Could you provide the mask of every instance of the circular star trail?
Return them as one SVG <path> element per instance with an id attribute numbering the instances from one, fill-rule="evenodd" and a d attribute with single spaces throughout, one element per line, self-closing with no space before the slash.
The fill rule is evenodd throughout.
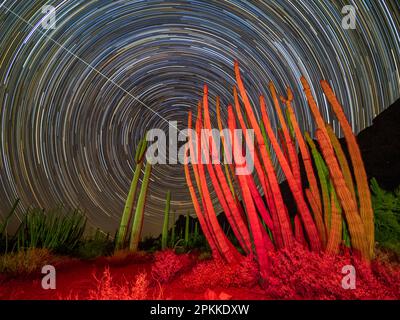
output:
<path id="1" fill-rule="evenodd" d="M 356 29 L 342 29 L 342 8 L 348 1 L 127 1 L 24 1 L 0 0 L 0 150 L 0 211 L 4 216 L 17 196 L 22 200 L 21 211 L 29 205 L 50 208 L 59 204 L 84 208 L 92 224 L 113 232 L 117 227 L 133 174 L 135 147 L 147 130 L 154 128 L 168 129 L 168 121 L 177 120 L 180 129 L 184 129 L 189 109 L 194 111 L 204 83 L 208 83 L 212 104 L 218 94 L 224 107 L 232 101 L 233 61 L 238 58 L 251 99 L 256 102 L 260 92 L 269 98 L 267 82 L 273 80 L 281 93 L 287 84 L 294 90 L 297 115 L 304 130 L 312 130 L 312 121 L 298 80 L 302 74 L 308 78 L 324 115 L 340 134 L 319 87 L 319 80 L 326 79 L 331 82 L 356 132 L 369 125 L 375 116 L 400 96 L 400 6 L 398 1 L 350 1 L 356 10 Z M 160 232 L 166 191 L 170 189 L 173 195 L 172 208 L 179 214 L 193 211 L 182 168 L 178 165 L 156 165 L 153 169 L 146 210 L 144 234 Z M 57 20 L 55 29 L 46 29 L 41 25 L 45 15 L 41 10 L 44 4 L 55 6 Z"/>

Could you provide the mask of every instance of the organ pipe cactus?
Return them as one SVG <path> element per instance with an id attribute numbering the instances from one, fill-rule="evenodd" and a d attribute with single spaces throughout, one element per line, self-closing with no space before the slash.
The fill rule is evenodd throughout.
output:
<path id="1" fill-rule="evenodd" d="M 281 126 L 284 139 L 286 146 L 286 148 L 294 179 L 295 179 L 301 189 L 300 166 L 296 149 L 291 137 L 288 127 L 286 123 L 280 106 L 275 87 L 272 81 L 269 84 L 269 88 L 272 95 L 273 100 L 273 104 Z"/>
<path id="2" fill-rule="evenodd" d="M 328 242 L 326 250 L 327 253 L 335 254 L 339 253 L 340 246 L 342 237 L 342 216 L 341 207 L 337 199 L 335 191 L 332 188 L 331 193 L 331 206 L 332 210 L 331 225 Z"/>
<path id="3" fill-rule="evenodd" d="M 333 91 L 327 81 L 322 80 L 321 83 L 322 88 L 340 124 L 343 131 L 352 164 L 357 187 L 360 206 L 359 210 L 365 229 L 368 245 L 370 258 L 371 256 L 372 258 L 375 244 L 374 237 L 374 220 L 371 197 L 367 176 L 363 162 L 360 149 L 355 136 L 349 123 L 344 113 L 343 109 Z"/>
<path id="4" fill-rule="evenodd" d="M 275 170 L 267 150 L 262 133 L 255 116 L 245 89 L 240 73 L 238 62 L 235 62 L 235 73 L 238 86 L 250 124 L 254 131 L 257 143 L 259 146 L 262 160 L 265 167 L 266 174 L 268 177 L 276 209 L 276 217 L 273 216 L 275 227 L 275 233 L 279 231 L 282 235 L 282 241 L 284 246 L 290 249 L 293 244 L 293 233 L 291 227 L 290 222 L 286 213 L 286 210 L 280 190 Z"/>
<path id="5" fill-rule="evenodd" d="M 281 97 L 281 100 L 286 104 L 287 116 L 289 120 L 290 124 L 291 131 L 293 131 L 292 135 L 295 137 L 298 143 L 301 155 L 309 184 L 310 189 L 319 210 L 322 212 L 321 208 L 322 208 L 320 196 L 318 186 L 313 167 L 312 162 L 311 156 L 306 144 L 298 122 L 292 105 L 293 95 L 291 90 L 287 87 L 287 99 Z"/>
<path id="6" fill-rule="evenodd" d="M 329 190 L 329 173 L 325 163 L 314 142 L 311 138 L 307 131 L 305 137 L 311 149 L 312 154 L 314 161 L 315 167 L 316 167 L 321 189 L 323 206 L 324 217 L 325 227 L 328 234 L 329 234 L 329 228 L 330 228 L 329 224 L 331 212 Z"/>
<path id="7" fill-rule="evenodd" d="M 136 164 L 133 177 L 125 205 L 116 239 L 115 244 L 117 250 L 122 249 L 128 239 L 129 227 L 132 217 L 134 208 L 134 204 L 139 180 L 141 173 L 145 154 L 147 147 L 147 141 L 143 138 L 139 143 L 135 155 L 135 162 Z"/>
<path id="8" fill-rule="evenodd" d="M 192 142 L 191 132 L 189 129 L 189 147 L 187 144 L 185 148 L 184 161 L 184 168 L 185 176 L 188 187 L 192 201 L 194 209 L 198 218 L 198 220 L 207 241 L 210 246 L 212 253 L 215 258 L 221 258 L 216 242 L 215 237 L 207 220 L 206 216 L 205 207 L 203 209 L 198 200 L 196 193 L 195 188 L 193 184 L 188 163 L 188 154 L 190 149 L 190 155 L 194 156 L 194 146 Z M 193 113 L 189 112 L 188 119 L 188 128 L 191 129 L 192 127 L 192 114 Z M 198 172 L 197 171 L 197 165 L 192 163 L 194 173 Z M 196 183 L 199 188 L 200 183 L 196 179 Z M 201 194 L 202 204 L 205 203 Z M 200 103 L 198 107 L 200 111 Z M 199 180 L 198 173 L 197 175 Z"/>
<path id="9" fill-rule="evenodd" d="M 247 246 L 250 241 L 250 236 L 239 210 L 236 202 L 233 197 L 224 173 L 220 164 L 213 165 L 211 161 L 207 164 L 207 168 L 215 190 L 218 197 L 234 233 L 243 248 L 248 253 L 250 249 Z M 208 103 L 208 89 L 205 84 L 204 89 L 203 100 L 205 129 L 211 130 L 211 122 Z M 215 157 L 216 145 L 212 135 L 209 140 L 209 144 L 212 151 L 211 160 Z"/>
<path id="10" fill-rule="evenodd" d="M 150 178 L 151 170 L 151 166 L 150 162 L 146 162 L 145 171 L 137 204 L 135 214 L 132 225 L 130 241 L 129 245 L 129 249 L 134 252 L 138 250 L 138 247 L 141 236 L 143 224 L 144 214 L 145 205 L 146 201 L 148 186 Z"/>
<path id="11" fill-rule="evenodd" d="M 342 147 L 332 128 L 328 123 L 326 127 L 330 139 L 338 160 L 345 179 L 347 185 L 354 199 L 357 200 L 352 176 L 349 165 L 348 163 Z"/>
<path id="12" fill-rule="evenodd" d="M 295 178 L 288 162 L 285 158 L 281 149 L 273 132 L 266 110 L 264 99 L 261 95 L 260 100 L 262 115 L 267 134 L 271 142 L 272 147 L 276 154 L 279 162 L 284 173 L 287 179 L 288 184 L 290 188 L 298 209 L 300 215 L 304 223 L 305 229 L 312 249 L 316 251 L 321 250 L 321 242 L 314 222 L 312 219 L 310 211 L 305 200 L 303 191 L 298 183 Z"/>
<path id="13" fill-rule="evenodd" d="M 199 163 L 198 167 L 199 171 L 200 185 L 202 192 L 204 203 L 213 235 L 215 236 L 217 246 L 220 252 L 221 257 L 228 263 L 238 263 L 240 254 L 232 244 L 224 233 L 217 219 L 215 209 L 210 195 L 210 191 L 207 183 L 204 165 L 201 160 L 202 155 L 199 153 L 198 155 Z M 202 123 L 197 118 L 196 127 L 196 132 L 199 137 L 201 136 Z M 201 143 L 201 139 L 198 139 L 198 145 L 199 143 L 201 152 L 207 152 L 205 146 Z"/>
<path id="14" fill-rule="evenodd" d="M 170 204 L 171 198 L 171 192 L 169 191 L 167 191 L 166 201 L 164 215 L 164 219 L 162 233 L 162 237 L 161 246 L 162 250 L 165 250 L 167 248 L 168 244 L 168 239 L 169 219 Z"/>
<path id="15" fill-rule="evenodd" d="M 301 78 L 307 101 L 316 124 L 317 147 L 307 132 L 303 137 L 293 106 L 293 92 L 287 87 L 287 98 L 279 97 L 272 82 L 269 84 L 274 110 L 277 115 L 280 136 L 278 140 L 268 114 L 266 101 L 262 95 L 259 100 L 261 119 L 257 119 L 241 76 L 238 63 L 234 62 L 234 69 L 238 89 L 233 88 L 234 107 L 228 106 L 228 126 L 232 145 L 237 152 L 254 148 L 246 129 L 255 130 L 255 147 L 251 153 L 255 171 L 239 176 L 234 170 L 239 166 L 234 159 L 229 165 L 224 164 L 224 171 L 220 163 L 191 163 L 197 185 L 192 184 L 189 164 L 185 164 L 185 176 L 200 225 L 215 257 L 230 263 L 240 261 L 242 257 L 227 237 L 217 220 L 210 187 L 207 182 L 206 169 L 213 189 L 237 240 L 246 255 L 254 254 L 258 261 L 263 277 L 268 273 L 269 265 L 267 252 L 276 248 L 292 249 L 295 241 L 312 250 L 335 254 L 338 253 L 342 239 L 347 240 L 349 235 L 352 248 L 360 252 L 362 257 L 368 260 L 372 257 L 371 248 L 371 215 L 369 211 L 369 191 L 365 193 L 364 167 L 361 159 L 357 153 L 351 157 L 356 182 L 357 192 L 354 187 L 351 169 L 341 146 L 331 127 L 324 120 L 312 95 L 311 90 L 305 78 Z M 341 107 L 328 84 L 321 82 L 323 89 L 343 129 L 350 152 L 358 148 L 353 134 Z M 280 168 L 285 176 L 297 208 L 295 219 L 290 219 L 278 182 L 278 170 L 272 162 L 272 156 L 276 156 Z M 196 122 L 196 141 L 201 141 L 202 128 L 211 129 L 210 112 L 208 102 L 208 88 L 204 85 L 203 100 L 198 105 L 198 112 Z M 191 158 L 206 159 L 215 159 L 220 156 L 215 154 L 214 139 L 210 136 L 205 141 L 213 148 L 205 148 L 204 144 L 198 143 L 196 150 L 191 141 L 186 151 L 190 150 Z M 240 145 L 236 138 L 236 117 L 244 133 L 245 143 Z M 218 126 L 221 131 L 223 127 L 220 102 L 218 98 L 216 104 Z M 300 172 L 301 160 L 308 180 L 303 182 Z M 222 136 L 223 147 L 227 149 L 228 136 Z M 192 116 L 189 112 L 189 128 L 192 128 Z M 280 101 L 286 106 L 285 114 L 281 108 Z M 297 153 L 297 145 L 300 151 L 300 159 Z M 245 108 L 242 115 L 241 102 Z M 244 207 L 238 202 L 241 197 Z M 361 167 L 356 174 L 356 166 Z M 201 111 L 204 107 L 204 119 Z M 185 243 L 188 237 L 185 231 Z M 235 181 L 237 188 L 232 188 Z"/>
<path id="16" fill-rule="evenodd" d="M 332 180 L 344 211 L 348 222 L 352 245 L 354 249 L 358 250 L 363 258 L 369 259 L 369 248 L 363 224 L 358 212 L 357 204 L 352 197 L 350 192 L 345 182 L 344 177 L 334 153 L 333 149 L 326 135 L 319 129 L 317 129 L 316 136 L 327 164 L 330 174 Z"/>

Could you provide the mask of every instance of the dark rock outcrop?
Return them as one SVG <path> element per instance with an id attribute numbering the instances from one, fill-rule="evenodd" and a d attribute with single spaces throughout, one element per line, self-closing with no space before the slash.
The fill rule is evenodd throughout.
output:
<path id="1" fill-rule="evenodd" d="M 359 133 L 357 137 L 362 154 L 367 173 L 369 179 L 375 177 L 383 189 L 392 190 L 396 188 L 400 185 L 400 99 L 381 113 L 373 120 L 373 124 Z"/>

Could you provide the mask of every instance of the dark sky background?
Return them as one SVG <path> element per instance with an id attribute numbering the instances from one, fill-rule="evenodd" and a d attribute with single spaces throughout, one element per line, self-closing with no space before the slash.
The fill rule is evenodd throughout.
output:
<path id="1" fill-rule="evenodd" d="M 231 90 L 234 83 L 233 60 L 239 60 L 250 96 L 254 102 L 260 93 L 270 99 L 266 84 L 272 79 L 281 93 L 288 84 L 294 90 L 296 111 L 303 129 L 312 131 L 311 119 L 300 85 L 300 76 L 305 75 L 309 79 L 323 114 L 329 122 L 333 120 L 318 83 L 322 79 L 330 80 L 356 133 L 368 125 L 375 116 L 400 96 L 400 6 L 398 1 L 201 1 L 7 1 L 0 1 L 0 151 L 0 214 L 4 216 L 16 198 L 21 198 L 19 217 L 28 206 L 51 208 L 59 204 L 84 208 L 92 225 L 113 232 L 117 229 L 133 173 L 135 145 L 149 128 L 168 129 L 167 120 L 177 120 L 180 130 L 184 128 L 189 110 L 194 110 L 202 91 L 203 82 L 209 84 L 211 106 L 218 94 L 224 107 L 232 100 Z M 160 233 L 166 192 L 172 190 L 172 209 L 180 215 L 193 210 L 181 165 L 158 165 L 153 168 L 146 209 L 144 234 Z M 342 29 L 342 6 L 350 3 L 356 7 L 356 30 Z M 48 30 L 41 25 L 43 4 L 51 4 L 56 8 L 57 28 Z M 272 121 L 277 120 L 270 109 Z M 336 132 L 339 127 L 333 122 Z"/>

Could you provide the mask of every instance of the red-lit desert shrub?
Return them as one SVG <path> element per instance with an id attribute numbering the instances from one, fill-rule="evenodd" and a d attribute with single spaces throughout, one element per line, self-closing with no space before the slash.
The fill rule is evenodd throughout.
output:
<path id="1" fill-rule="evenodd" d="M 87 300 L 138 300 L 151 299 L 149 292 L 149 281 L 147 277 L 146 273 L 141 273 L 137 275 L 133 281 L 125 280 L 119 283 L 115 283 L 111 275 L 109 268 L 105 268 L 101 278 L 96 278 L 94 275 L 96 282 L 96 288 L 88 292 Z"/>
<path id="2" fill-rule="evenodd" d="M 371 264 L 371 268 L 374 275 L 379 282 L 387 287 L 392 288 L 393 292 L 397 293 L 398 298 L 400 295 L 400 265 L 393 265 L 387 262 L 382 262 L 377 260 L 373 260 Z"/>
<path id="3" fill-rule="evenodd" d="M 188 270 L 192 267 L 194 262 L 189 254 L 177 254 L 172 250 L 166 250 L 155 253 L 155 261 L 152 266 L 151 273 L 153 278 L 157 281 L 161 283 L 165 283 L 169 282 L 179 274 Z"/>
<path id="4" fill-rule="evenodd" d="M 255 286 L 258 282 L 260 278 L 258 266 L 252 257 L 246 257 L 238 264 L 232 265 L 228 265 L 219 260 L 215 259 L 203 261 L 197 264 L 190 273 L 184 275 L 182 279 L 184 286 L 189 289 L 207 289 L 219 287 L 220 288 L 238 287 L 245 288 L 250 288 Z"/>
<path id="5" fill-rule="evenodd" d="M 295 246 L 291 251 L 283 250 L 269 253 L 270 268 L 270 272 L 268 277 L 264 284 L 266 290 L 266 294 L 272 298 L 281 299 L 396 299 L 400 297 L 398 281 L 400 273 L 399 269 L 388 269 L 381 265 L 372 263 L 371 267 L 360 260 L 351 257 L 349 254 L 335 256 L 306 251 L 299 246 Z M 342 285 L 342 280 L 347 274 L 342 274 L 342 268 L 348 265 L 354 266 L 356 273 L 356 289 L 344 289 Z"/>

